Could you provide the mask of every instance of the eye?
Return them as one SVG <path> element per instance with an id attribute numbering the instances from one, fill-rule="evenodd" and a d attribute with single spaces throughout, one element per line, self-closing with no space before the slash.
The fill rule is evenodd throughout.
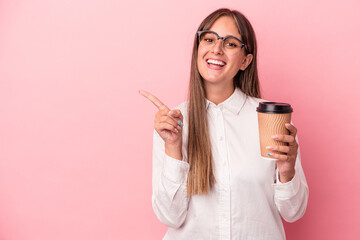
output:
<path id="1" fill-rule="evenodd" d="M 217 37 L 216 36 L 215 34 L 211 33 L 206 33 L 201 36 L 201 40 L 203 43 L 210 44 L 214 44 L 212 43 L 216 42 Z"/>
<path id="2" fill-rule="evenodd" d="M 227 43 L 227 46 L 232 47 L 237 47 L 237 45 L 233 43 Z"/>
<path id="3" fill-rule="evenodd" d="M 227 38 L 226 38 L 224 43 L 224 47 L 229 48 L 227 49 L 232 49 L 239 48 L 240 42 L 239 44 L 238 40 L 231 37 Z"/>
<path id="4" fill-rule="evenodd" d="M 239 47 L 238 46 L 237 42 L 236 44 L 235 41 L 227 41 L 223 44 L 225 44 L 225 47 L 231 49 Z"/>

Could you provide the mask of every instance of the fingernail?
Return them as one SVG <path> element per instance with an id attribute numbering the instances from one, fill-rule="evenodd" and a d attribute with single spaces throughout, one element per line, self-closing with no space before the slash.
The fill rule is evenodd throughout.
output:
<path id="1" fill-rule="evenodd" d="M 290 127 L 292 125 L 288 123 L 284 124 L 287 126 L 285 127 Z"/>
<path id="2" fill-rule="evenodd" d="M 171 115 L 172 114 L 172 110 L 171 110 L 167 113 Z"/>
<path id="3" fill-rule="evenodd" d="M 266 149 L 274 149 L 274 147 L 270 146 L 266 146 Z"/>
<path id="4" fill-rule="evenodd" d="M 180 127 L 182 123 L 180 120 L 179 123 Z"/>
<path id="5" fill-rule="evenodd" d="M 177 129 L 175 129 L 176 133 L 178 133 L 180 131 Z"/>
<path id="6" fill-rule="evenodd" d="M 269 156 L 271 156 L 271 154 L 269 153 L 266 154 Z"/>
<path id="7" fill-rule="evenodd" d="M 271 136 L 272 139 L 276 139 L 279 138 L 279 135 L 275 135 Z"/>
<path id="8" fill-rule="evenodd" d="M 178 128 L 176 129 L 181 130 L 181 127 L 179 126 L 176 127 Z"/>

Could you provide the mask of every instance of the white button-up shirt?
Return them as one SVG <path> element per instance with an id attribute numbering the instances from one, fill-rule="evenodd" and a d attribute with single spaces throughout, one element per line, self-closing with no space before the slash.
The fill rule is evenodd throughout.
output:
<path id="1" fill-rule="evenodd" d="M 189 168 L 187 160 L 188 121 L 187 110 L 187 101 L 175 108 L 181 110 L 184 118 L 182 156 L 182 161 L 172 158 L 165 154 L 165 143 L 155 130 L 153 137 L 153 172 L 152 185 L 153 189 L 152 200 L 153 209 L 159 220 L 169 228 L 163 240 L 210 240 L 214 239 L 273 240 L 286 239 L 281 217 L 288 222 L 292 222 L 302 217 L 306 209 L 308 197 L 308 187 L 301 164 L 299 148 L 295 168 L 295 175 L 292 180 L 286 183 L 280 183 L 275 161 L 262 159 L 260 152 L 258 122 L 256 109 L 259 103 L 265 100 L 248 96 L 236 87 L 233 94 L 223 102 L 217 105 L 207 100 L 206 104 L 214 165 L 215 184 L 208 195 L 194 195 L 189 197 L 186 195 L 187 179 Z"/>

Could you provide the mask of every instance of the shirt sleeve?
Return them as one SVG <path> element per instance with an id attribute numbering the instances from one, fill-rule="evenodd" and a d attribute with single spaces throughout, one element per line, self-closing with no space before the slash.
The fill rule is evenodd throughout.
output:
<path id="1" fill-rule="evenodd" d="M 273 184 L 274 190 L 274 199 L 278 210 L 285 221 L 290 222 L 294 222 L 302 217 L 304 214 L 307 206 L 309 191 L 306 179 L 301 164 L 300 147 L 298 143 L 298 151 L 295 166 L 295 174 L 293 178 L 288 182 L 282 184 L 279 180 L 279 173 L 277 168 L 276 171 L 276 183 Z M 298 142 L 297 135 L 295 140 Z"/>
<path id="2" fill-rule="evenodd" d="M 165 154 L 165 142 L 154 129 L 153 142 L 153 161 L 152 184 L 152 204 L 154 212 L 160 221 L 168 227 L 179 228 L 185 220 L 187 213 L 189 198 L 187 195 L 187 178 L 189 170 L 189 165 L 185 158 L 178 160 L 171 157 Z"/>

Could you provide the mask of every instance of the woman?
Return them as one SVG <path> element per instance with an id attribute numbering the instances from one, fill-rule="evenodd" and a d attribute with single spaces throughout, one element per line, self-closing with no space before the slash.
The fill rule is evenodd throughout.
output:
<path id="1" fill-rule="evenodd" d="M 251 25 L 243 14 L 227 9 L 220 9 L 207 16 L 200 25 L 194 41 L 189 92 L 189 100 L 171 110 L 154 96 L 144 91 L 139 92 L 152 101 L 159 109 L 155 118 L 153 145 L 153 209 L 160 221 L 169 227 L 164 239 L 247 239 L 286 239 L 281 217 L 291 223 L 304 215 L 307 204 L 308 188 L 301 165 L 295 127 L 291 124 L 286 125 L 291 135 L 277 135 L 276 141 L 288 142 L 288 146 L 268 146 L 269 152 L 278 161 L 267 161 L 260 157 L 259 134 L 256 108 L 261 100 L 257 69 L 257 50 L 255 34 Z"/>

